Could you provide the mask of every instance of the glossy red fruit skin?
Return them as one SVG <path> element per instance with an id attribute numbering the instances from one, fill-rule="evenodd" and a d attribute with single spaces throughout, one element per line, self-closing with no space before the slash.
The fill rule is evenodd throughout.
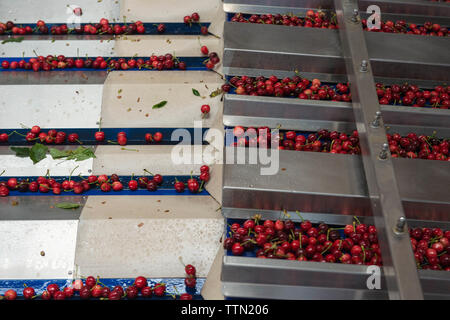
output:
<path id="1" fill-rule="evenodd" d="M 85 281 L 85 286 L 89 288 L 90 289 L 95 286 L 97 282 L 95 278 L 92 276 L 88 276 Z"/>
<path id="2" fill-rule="evenodd" d="M 114 290 L 109 293 L 108 298 L 110 300 L 120 300 L 122 297 L 121 293 L 118 291 L 114 291 Z"/>
<path id="3" fill-rule="evenodd" d="M 116 285 L 113 289 L 112 291 L 117 292 L 119 293 L 121 297 L 124 295 L 124 290 L 122 286 Z"/>
<path id="4" fill-rule="evenodd" d="M 145 277 L 141 276 L 140 276 L 135 279 L 134 284 L 138 289 L 141 289 L 147 286 L 148 282 L 147 284 L 147 279 Z"/>
<path id="5" fill-rule="evenodd" d="M 51 295 L 48 291 L 44 291 L 41 295 L 41 298 L 44 300 L 49 300 L 51 299 Z"/>
<path id="6" fill-rule="evenodd" d="M 30 287 L 26 287 L 25 289 L 24 287 L 23 294 L 24 298 L 28 300 L 33 298 L 36 294 L 34 288 Z"/>
<path id="7" fill-rule="evenodd" d="M 185 188 L 185 186 L 183 182 L 179 181 L 178 181 L 174 183 L 175 190 L 179 193 L 180 193 L 184 192 Z"/>
<path id="8" fill-rule="evenodd" d="M 54 296 L 54 294 L 58 291 L 60 291 L 60 289 L 58 285 L 56 284 L 49 284 L 47 287 L 47 291 L 50 293 L 53 298 Z"/>
<path id="9" fill-rule="evenodd" d="M 138 182 L 135 180 L 130 180 L 128 184 L 128 188 L 132 191 L 134 191 L 138 189 Z"/>
<path id="10" fill-rule="evenodd" d="M 6 197 L 8 196 L 10 191 L 9 190 L 6 186 L 1 185 L 0 188 L 0 197 Z"/>
<path id="11" fill-rule="evenodd" d="M 162 141 L 163 138 L 163 134 L 160 132 L 156 132 L 153 136 L 153 140 L 156 142 L 158 142 Z"/>
<path id="12" fill-rule="evenodd" d="M 147 298 L 151 297 L 153 293 L 152 288 L 148 286 L 143 286 L 145 287 L 141 288 L 141 294 L 142 296 Z"/>
<path id="13" fill-rule="evenodd" d="M 104 142 L 105 137 L 105 133 L 103 131 L 99 131 L 95 133 L 95 137 L 96 141 L 102 142 L 103 140 Z"/>
<path id="14" fill-rule="evenodd" d="M 155 174 L 153 177 L 153 180 L 159 185 L 161 185 L 163 181 L 163 177 L 159 174 Z"/>
<path id="15" fill-rule="evenodd" d="M 151 142 L 153 141 L 153 137 L 151 133 L 146 133 L 145 138 L 146 142 L 150 143 Z"/>
<path id="16" fill-rule="evenodd" d="M 208 114 L 210 111 L 210 106 L 208 105 L 202 105 L 201 108 L 201 112 L 204 114 Z"/>
<path id="17" fill-rule="evenodd" d="M 127 140 L 126 136 L 119 136 L 117 140 L 118 144 L 122 146 L 125 146 L 127 144 Z"/>
<path id="18" fill-rule="evenodd" d="M 95 285 L 93 285 L 95 286 L 91 288 L 91 293 L 92 297 L 97 298 L 101 296 L 103 292 L 103 287 L 101 285 L 97 284 Z"/>
<path id="19" fill-rule="evenodd" d="M 5 292 L 4 296 L 6 300 L 15 300 L 17 297 L 17 292 L 14 290 L 10 289 Z"/>
<path id="20" fill-rule="evenodd" d="M 108 287 L 103 287 L 101 295 L 101 297 L 106 298 L 108 298 L 111 291 Z"/>
<path id="21" fill-rule="evenodd" d="M 91 291 L 89 287 L 85 286 L 83 286 L 80 291 L 79 294 L 81 299 L 85 300 L 90 298 L 91 296 Z"/>
<path id="22" fill-rule="evenodd" d="M 53 296 L 54 300 L 65 300 L 66 296 L 65 296 L 64 292 L 60 291 L 56 291 L 58 292 L 55 292 Z"/>
<path id="23" fill-rule="evenodd" d="M 73 287 L 65 287 L 63 290 L 63 292 L 66 298 L 70 298 L 73 297 L 75 291 Z"/>
<path id="24" fill-rule="evenodd" d="M 185 271 L 188 276 L 194 276 L 195 278 L 196 273 L 196 269 L 193 265 L 189 264 L 185 266 Z"/>
<path id="25" fill-rule="evenodd" d="M 166 286 L 160 283 L 157 283 L 153 289 L 153 293 L 156 294 L 154 295 L 160 297 L 164 296 L 166 288 Z"/>
<path id="26" fill-rule="evenodd" d="M 196 280 L 195 278 L 187 277 L 189 278 L 185 278 L 185 283 L 186 287 L 191 288 L 195 288 L 196 286 Z"/>
<path id="27" fill-rule="evenodd" d="M 184 293 L 180 295 L 180 300 L 193 300 L 193 299 L 192 295 L 191 295 L 187 293 Z"/>
<path id="28" fill-rule="evenodd" d="M 126 290 L 126 297 L 129 299 L 135 299 L 138 295 L 139 291 L 137 287 L 133 285 L 133 286 L 128 287 Z"/>

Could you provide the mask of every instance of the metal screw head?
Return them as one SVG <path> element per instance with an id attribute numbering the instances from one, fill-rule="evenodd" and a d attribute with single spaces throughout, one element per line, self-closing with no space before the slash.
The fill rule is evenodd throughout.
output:
<path id="1" fill-rule="evenodd" d="M 379 111 L 378 110 L 375 114 L 374 120 L 372 121 L 371 126 L 375 128 L 378 128 L 380 126 L 381 112 Z"/>
<path id="2" fill-rule="evenodd" d="M 379 155 L 379 159 L 382 160 L 386 160 L 388 155 L 389 145 L 386 143 L 384 143 L 382 147 L 382 149 Z"/>
<path id="3" fill-rule="evenodd" d="M 358 18 L 359 14 L 358 9 L 354 8 L 356 9 L 353 9 L 353 15 L 351 20 L 354 22 L 358 22 Z"/>
<path id="4" fill-rule="evenodd" d="M 362 72 L 366 72 L 368 69 L 368 61 L 366 60 L 362 60 L 361 65 L 360 71 Z"/>
<path id="5" fill-rule="evenodd" d="M 396 234 L 400 234 L 405 232 L 406 220 L 407 219 L 403 216 L 398 219 L 395 228 L 394 226 L 394 231 Z"/>

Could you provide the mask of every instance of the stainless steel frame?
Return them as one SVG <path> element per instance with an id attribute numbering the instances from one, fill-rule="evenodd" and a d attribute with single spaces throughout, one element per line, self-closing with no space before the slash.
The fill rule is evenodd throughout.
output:
<path id="1" fill-rule="evenodd" d="M 402 221 L 405 217 L 393 165 L 390 159 L 385 129 L 381 124 L 373 125 L 374 118 L 380 110 L 374 82 L 363 30 L 362 30 L 358 13 L 358 5 L 356 0 L 334 0 L 339 27 L 339 32 L 352 94 L 352 101 L 356 124 L 359 135 L 362 154 L 362 159 L 371 207 L 380 240 L 383 259 L 383 267 L 390 299 L 423 299 L 423 295 L 412 250 L 407 227 Z"/>

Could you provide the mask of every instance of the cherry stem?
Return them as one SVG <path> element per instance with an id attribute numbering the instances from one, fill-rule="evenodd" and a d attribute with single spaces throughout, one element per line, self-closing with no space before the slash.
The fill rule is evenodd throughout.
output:
<path id="1" fill-rule="evenodd" d="M 3 170 L 0 174 L 0 176 L 4 174 L 6 170 Z"/>
<path id="2" fill-rule="evenodd" d="M 356 216 L 352 217 L 355 219 L 358 224 L 358 225 L 362 223 L 360 221 Z"/>
<path id="3" fill-rule="evenodd" d="M 325 250 L 321 252 L 322 255 L 326 252 L 331 248 L 332 244 L 329 244 L 327 248 L 325 248 Z"/>
<path id="4" fill-rule="evenodd" d="M 69 176 L 69 181 L 71 181 L 71 177 L 73 173 L 79 166 L 78 164 L 70 173 Z"/>
<path id="5" fill-rule="evenodd" d="M 121 150 L 130 151 L 140 152 L 139 151 L 138 149 L 134 149 L 126 148 L 122 147 Z"/>
<path id="6" fill-rule="evenodd" d="M 301 215 L 299 211 L 296 211 L 296 213 L 300 218 L 303 223 L 305 221 L 303 217 Z"/>
<path id="7" fill-rule="evenodd" d="M 205 181 L 203 180 L 202 180 L 199 190 L 199 192 L 202 192 L 204 190 L 202 189 Z"/>

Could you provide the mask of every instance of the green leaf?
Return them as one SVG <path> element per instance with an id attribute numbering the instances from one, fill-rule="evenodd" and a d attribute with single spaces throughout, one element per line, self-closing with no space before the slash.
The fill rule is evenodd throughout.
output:
<path id="1" fill-rule="evenodd" d="M 24 39 L 23 35 L 22 37 L 12 38 L 6 39 L 2 41 L 2 45 L 3 44 L 11 42 L 19 42 L 19 43 L 23 41 Z"/>
<path id="2" fill-rule="evenodd" d="M 157 104 L 153 105 L 152 109 L 158 109 L 164 107 L 167 103 L 167 101 L 162 101 Z"/>
<path id="3" fill-rule="evenodd" d="M 200 96 L 200 94 L 196 89 L 192 88 L 192 91 L 195 96 Z"/>
<path id="4" fill-rule="evenodd" d="M 44 145 L 37 143 L 30 149 L 30 157 L 33 162 L 33 164 L 35 164 L 44 159 L 48 150 L 48 147 Z"/>
<path id="5" fill-rule="evenodd" d="M 24 147 L 10 147 L 11 150 L 15 152 L 16 152 L 16 156 L 21 157 L 29 157 L 30 155 L 30 148 Z"/>
<path id="6" fill-rule="evenodd" d="M 49 150 L 51 155 L 53 159 L 58 159 L 66 157 L 70 155 L 71 151 L 69 150 L 61 150 L 63 151 L 53 148 L 52 148 Z"/>
<path id="7" fill-rule="evenodd" d="M 70 154 L 67 159 L 69 160 L 82 161 L 91 158 L 96 158 L 93 149 L 84 147 L 82 146 L 80 146 Z"/>
<path id="8" fill-rule="evenodd" d="M 56 207 L 63 209 L 75 209 L 80 207 L 80 204 L 66 202 L 63 202 L 55 204 Z"/>

